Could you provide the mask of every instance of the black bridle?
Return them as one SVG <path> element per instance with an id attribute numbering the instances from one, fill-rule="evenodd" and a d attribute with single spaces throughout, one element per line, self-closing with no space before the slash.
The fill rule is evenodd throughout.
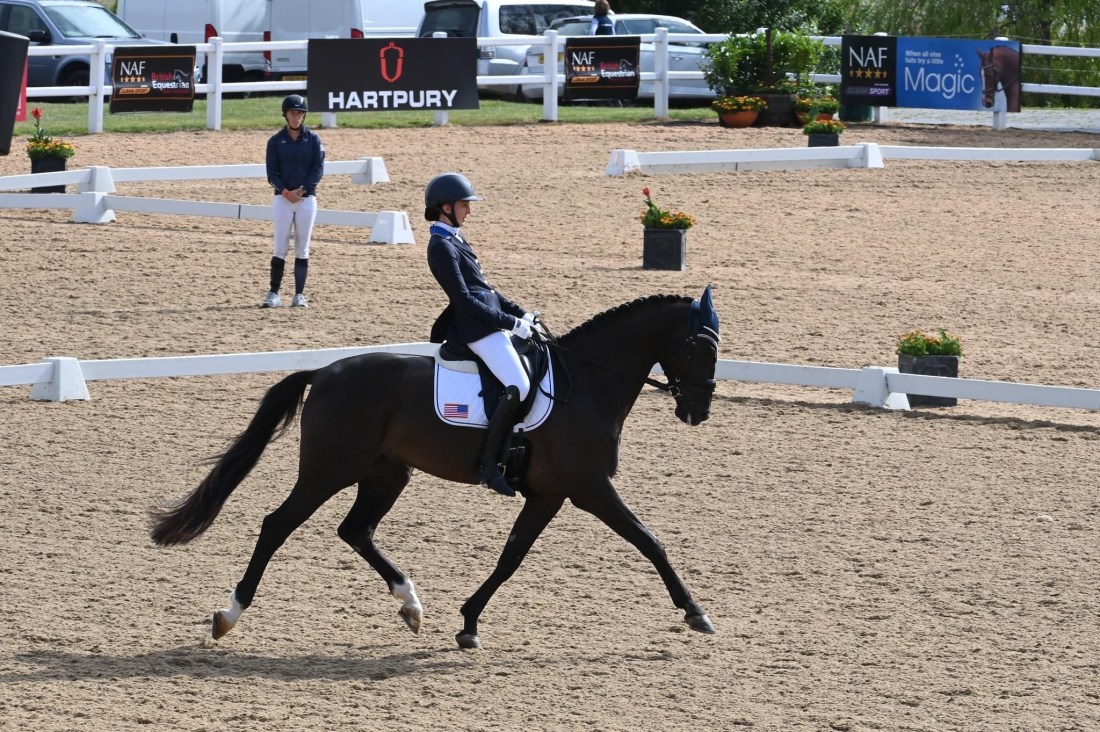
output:
<path id="1" fill-rule="evenodd" d="M 664 383 L 647 376 L 642 381 L 678 399 L 683 396 L 683 387 L 703 389 L 712 395 L 716 387 L 716 382 L 713 378 L 707 379 L 675 375 L 677 373 L 690 373 L 691 361 L 696 351 L 702 345 L 717 354 L 718 336 L 705 326 L 700 332 L 685 339 L 673 357 L 665 374 L 668 382 Z M 572 355 L 612 373 L 630 379 L 637 378 L 632 375 L 601 362 L 585 354 L 562 346 L 542 321 L 537 320 L 538 329 L 533 330 L 534 337 L 548 348 Z M 571 378 L 561 359 L 563 380 L 571 386 Z M 545 396 L 567 404 L 567 397 L 561 397 L 543 392 Z M 683 370 L 676 368 L 681 361 L 685 362 Z"/>

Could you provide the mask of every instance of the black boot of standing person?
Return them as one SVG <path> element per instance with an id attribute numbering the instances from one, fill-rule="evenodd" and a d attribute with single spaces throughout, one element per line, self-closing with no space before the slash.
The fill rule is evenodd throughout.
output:
<path id="1" fill-rule="evenodd" d="M 508 483 L 501 472 L 498 462 L 502 445 L 505 439 L 514 426 L 514 419 L 520 405 L 519 390 L 514 386 L 509 386 L 505 390 L 489 422 L 486 438 L 476 475 L 479 481 L 501 494 L 508 496 L 515 496 L 516 492 Z"/>

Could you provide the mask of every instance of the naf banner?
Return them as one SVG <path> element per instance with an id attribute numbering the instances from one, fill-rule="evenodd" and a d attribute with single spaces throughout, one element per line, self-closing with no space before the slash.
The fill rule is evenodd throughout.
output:
<path id="1" fill-rule="evenodd" d="M 564 71 L 566 79 L 564 91 L 564 100 L 571 101 L 586 99 L 635 99 L 638 93 L 639 81 L 640 36 L 593 36 L 589 37 L 567 37 L 564 48 Z"/>
<path id="2" fill-rule="evenodd" d="M 841 103 L 937 109 L 982 110 L 1020 112 L 1021 45 L 1016 41 L 964 40 L 954 39 L 869 36 L 844 36 L 842 43 Z"/>
<path id="3" fill-rule="evenodd" d="M 308 98 L 310 111 L 320 112 L 478 109 L 476 38 L 385 38 L 381 39 L 311 39 L 308 43 L 307 60 L 309 73 Z"/>
<path id="4" fill-rule="evenodd" d="M 143 46 L 115 47 L 111 76 L 112 91 L 109 114 L 133 112 L 191 112 L 195 95 L 195 83 L 194 76 L 196 52 L 194 46 Z"/>

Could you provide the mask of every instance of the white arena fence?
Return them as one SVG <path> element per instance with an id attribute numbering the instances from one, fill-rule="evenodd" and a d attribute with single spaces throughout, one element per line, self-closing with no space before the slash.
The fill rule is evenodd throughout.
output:
<path id="1" fill-rule="evenodd" d="M 972 161 L 1043 161 L 1082 162 L 1100 160 L 1100 148 L 975 148 L 892 146 L 873 143 L 862 143 L 852 146 L 684 151 L 640 152 L 624 149 L 613 149 L 604 175 L 620 176 L 634 171 L 649 174 L 672 173 L 736 172 L 756 170 L 780 170 L 833 167 L 838 168 L 883 168 L 885 159 Z"/>
<path id="2" fill-rule="evenodd" d="M 263 163 L 241 165 L 123 168 L 92 166 L 79 170 L 0 177 L 0 208 L 53 209 L 73 209 L 73 221 L 83 223 L 107 223 L 115 220 L 115 212 L 119 211 L 256 220 L 272 220 L 272 206 L 216 202 L 122 196 L 116 195 L 115 182 L 127 182 L 267 178 L 266 167 Z M 406 211 L 367 212 L 319 209 L 315 224 L 370 228 L 370 241 L 381 243 L 414 243 L 413 231 Z M 368 185 L 389 182 L 389 177 L 381 157 L 370 157 L 355 161 L 326 161 L 323 168 L 326 175 L 351 175 L 353 183 Z M 13 193 L 9 191 L 60 185 L 76 185 L 77 193 Z"/>
<path id="3" fill-rule="evenodd" d="M 1054 407 L 1100 410 L 1100 390 L 1095 389 L 905 374 L 892 367 L 869 367 L 855 369 L 731 360 L 718 360 L 715 379 L 853 390 L 853 402 L 882 408 L 908 410 L 908 394 L 914 394 Z M 81 360 L 71 357 L 50 357 L 40 363 L 0 367 L 0 387 L 32 385 L 31 399 L 45 401 L 90 400 L 86 382 L 90 380 L 105 380 L 216 375 L 318 369 L 342 358 L 374 351 L 432 356 L 438 348 L 437 344 L 419 342 L 376 346 L 255 353 L 97 360 Z M 660 365 L 654 365 L 654 373 L 661 373 Z"/>
<path id="4" fill-rule="evenodd" d="M 308 49 L 308 40 L 225 43 L 217 36 L 195 46 L 197 54 L 206 54 L 211 77 L 196 85 L 196 92 L 207 97 L 206 128 L 221 130 L 222 104 L 223 96 L 228 93 L 296 91 L 308 90 L 307 81 L 222 82 L 222 60 L 225 53 Z M 640 80 L 654 82 L 654 114 L 657 119 L 667 119 L 669 115 L 668 83 L 673 80 L 703 80 L 703 74 L 698 71 L 670 71 L 670 42 L 710 43 L 724 41 L 729 34 L 672 34 L 660 27 L 655 34 L 639 36 L 642 42 L 655 44 L 655 71 L 641 73 Z M 28 98 L 88 96 L 88 133 L 103 132 L 104 100 L 111 95 L 111 89 L 98 74 L 92 74 L 89 86 L 31 87 L 26 90 Z M 529 75 L 477 76 L 478 87 L 520 84 L 541 84 L 543 88 L 543 121 L 558 121 L 558 94 L 565 82 L 564 74 L 558 74 L 554 64 L 546 64 L 543 76 Z M 542 47 L 545 59 L 555 59 L 564 48 L 564 39 L 549 29 L 543 36 L 478 37 L 477 47 L 516 46 Z M 48 45 L 32 46 L 28 52 L 30 56 L 91 55 L 90 68 L 102 68 L 115 48 L 101 39 L 87 45 L 59 46 Z M 1100 48 L 1086 48 L 1021 44 L 1024 55 L 1100 58 Z M 1022 83 L 1023 92 L 1100 97 L 1100 88 L 1062 85 Z M 1007 126 L 1007 112 L 991 111 L 991 127 L 1004 130 Z M 840 84 L 839 74 L 817 74 L 812 77 L 817 84 Z M 842 39 L 836 36 L 812 36 L 828 46 L 840 46 Z M 321 127 L 336 127 L 335 113 L 321 113 Z M 881 122 L 888 120 L 889 108 L 879 107 L 874 110 L 874 121 Z M 435 112 L 435 125 L 447 124 L 447 112 Z"/>

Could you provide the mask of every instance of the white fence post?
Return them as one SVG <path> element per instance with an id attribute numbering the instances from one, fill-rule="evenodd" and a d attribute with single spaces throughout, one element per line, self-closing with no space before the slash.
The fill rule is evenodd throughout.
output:
<path id="1" fill-rule="evenodd" d="M 558 98 L 559 88 L 557 65 L 557 60 L 562 48 L 558 32 L 548 29 L 545 33 L 545 42 L 543 53 L 543 121 L 558 121 L 559 102 Z"/>
<path id="2" fill-rule="evenodd" d="M 33 385 L 30 398 L 33 400 L 46 401 L 91 400 L 81 369 L 78 359 L 70 357 L 50 357 L 42 360 L 53 364 L 52 374 L 49 382 L 37 383 Z"/>
<path id="3" fill-rule="evenodd" d="M 102 39 L 96 39 L 93 43 L 94 49 L 90 57 L 89 81 L 93 91 L 89 98 L 88 119 L 89 133 L 102 133 L 104 128 L 104 76 L 106 45 Z"/>
<path id="4" fill-rule="evenodd" d="M 853 402 L 887 409 L 900 410 L 909 410 L 910 406 L 908 401 L 907 394 L 890 392 L 887 379 L 887 373 L 898 373 L 898 368 L 880 367 L 864 367 L 861 372 L 853 397 Z"/>
<path id="5" fill-rule="evenodd" d="M 438 110 L 434 112 L 433 126 L 446 126 L 448 123 L 448 110 Z M 432 38 L 446 38 L 447 36 L 446 32 L 441 31 L 437 31 L 432 34 Z"/>
<path id="6" fill-rule="evenodd" d="M 654 46 L 654 69 L 655 73 L 654 88 L 654 113 L 657 120 L 664 121 L 669 120 L 669 52 L 668 29 L 660 26 L 656 31 L 656 38 Z"/>
<path id="7" fill-rule="evenodd" d="M 222 38 L 216 36 L 209 39 L 213 51 L 207 55 L 207 118 L 206 125 L 209 130 L 220 130 L 222 125 L 222 106 L 223 94 L 222 90 L 223 76 L 223 61 L 224 51 Z"/>

